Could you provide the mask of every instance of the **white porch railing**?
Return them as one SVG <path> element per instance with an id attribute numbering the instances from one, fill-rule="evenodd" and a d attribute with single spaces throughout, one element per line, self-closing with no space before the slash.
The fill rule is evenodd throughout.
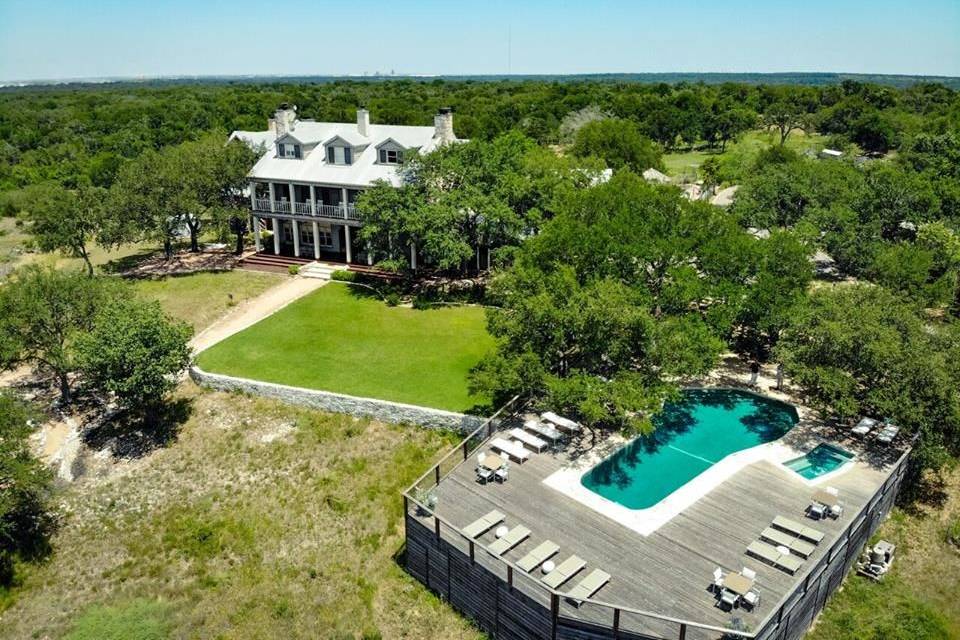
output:
<path id="1" fill-rule="evenodd" d="M 272 208 L 270 198 L 256 198 L 253 203 L 254 210 L 265 212 L 288 213 L 311 217 L 315 216 L 310 202 L 297 202 L 291 203 L 285 200 L 281 201 L 274 200 Z M 318 202 L 316 206 L 316 217 L 329 218 L 343 220 L 359 220 L 360 218 L 353 204 L 341 204 L 331 205 Z"/>

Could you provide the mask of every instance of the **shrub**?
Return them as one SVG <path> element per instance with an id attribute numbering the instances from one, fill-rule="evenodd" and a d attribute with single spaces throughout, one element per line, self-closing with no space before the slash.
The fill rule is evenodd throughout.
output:
<path id="1" fill-rule="evenodd" d="M 347 282 L 357 282 L 357 273 L 352 271 L 344 270 L 336 270 L 331 273 L 331 279 L 333 280 Z"/>
<path id="2" fill-rule="evenodd" d="M 423 295 L 418 295 L 413 299 L 412 304 L 413 308 L 416 309 L 421 310 L 430 308 L 432 303 L 428 297 Z"/>
<path id="3" fill-rule="evenodd" d="M 401 300 L 399 293 L 395 292 L 389 292 L 384 298 L 387 305 L 392 307 L 396 306 L 400 304 Z"/>
<path id="4" fill-rule="evenodd" d="M 296 275 L 298 274 L 300 269 L 299 265 L 292 264 L 288 266 L 288 271 L 290 275 Z"/>

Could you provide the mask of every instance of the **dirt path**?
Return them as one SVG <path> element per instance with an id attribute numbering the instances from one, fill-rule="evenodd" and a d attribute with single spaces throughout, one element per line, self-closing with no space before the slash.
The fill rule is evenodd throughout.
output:
<path id="1" fill-rule="evenodd" d="M 328 281 L 311 278 L 296 277 L 268 290 L 256 298 L 244 302 L 195 336 L 191 342 L 192 351 L 197 354 L 228 337 L 256 323 L 303 296 L 316 290 Z"/>

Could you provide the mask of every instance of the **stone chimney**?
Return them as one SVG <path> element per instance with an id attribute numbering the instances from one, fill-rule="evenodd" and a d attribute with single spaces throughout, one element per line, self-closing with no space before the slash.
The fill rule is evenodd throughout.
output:
<path id="1" fill-rule="evenodd" d="M 357 110 L 357 126 L 359 134 L 365 137 L 369 135 L 370 119 L 369 111 L 366 108 L 360 107 Z"/>
<path id="2" fill-rule="evenodd" d="M 439 139 L 441 144 L 451 142 L 456 139 L 453 128 L 453 118 L 452 109 L 448 107 L 442 107 L 435 116 L 434 121 L 435 130 L 434 137 Z"/>
<path id="3" fill-rule="evenodd" d="M 282 103 L 276 112 L 273 119 L 273 128 L 278 138 L 286 134 L 294 131 L 296 124 L 296 106 L 286 103 Z"/>

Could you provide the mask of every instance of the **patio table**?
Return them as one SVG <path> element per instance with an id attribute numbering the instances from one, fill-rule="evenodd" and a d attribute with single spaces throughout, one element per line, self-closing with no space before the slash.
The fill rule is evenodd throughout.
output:
<path id="1" fill-rule="evenodd" d="M 838 496 L 836 496 L 824 490 L 819 490 L 813 495 L 812 500 L 829 508 L 839 504 Z"/>
<path id="2" fill-rule="evenodd" d="M 740 596 L 746 594 L 753 586 L 754 580 L 746 577 L 739 573 L 734 573 L 726 576 L 723 581 L 723 587 L 728 590 L 731 591 Z"/>
<path id="3" fill-rule="evenodd" d="M 504 460 L 499 455 L 489 451 L 479 463 L 480 466 L 494 472 L 503 466 Z"/>

